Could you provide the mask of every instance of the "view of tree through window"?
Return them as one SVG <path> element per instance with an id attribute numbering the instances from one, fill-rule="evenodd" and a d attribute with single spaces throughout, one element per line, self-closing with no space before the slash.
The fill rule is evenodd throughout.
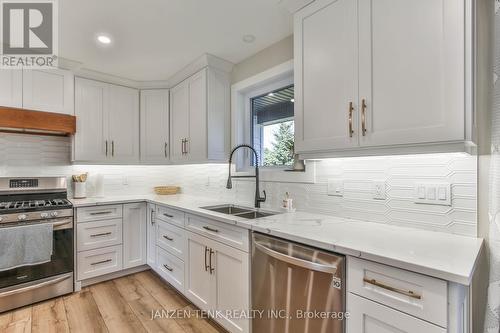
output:
<path id="1" fill-rule="evenodd" d="M 253 98 L 251 101 L 252 113 L 252 136 L 253 146 L 259 154 L 259 165 L 268 166 L 290 166 L 293 164 L 294 150 L 294 89 L 293 85 Z"/>

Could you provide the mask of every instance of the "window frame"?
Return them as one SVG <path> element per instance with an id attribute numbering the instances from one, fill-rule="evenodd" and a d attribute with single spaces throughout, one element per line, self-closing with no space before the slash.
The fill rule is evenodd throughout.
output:
<path id="1" fill-rule="evenodd" d="M 267 92 L 277 90 L 294 84 L 293 71 L 293 59 L 288 61 L 232 85 L 231 90 L 231 148 L 240 144 L 245 144 L 252 145 L 251 134 L 251 98 L 261 96 Z M 285 172 L 285 170 L 291 170 L 290 166 L 275 166 L 265 167 L 259 165 L 260 175 L 262 181 L 279 181 L 306 183 L 314 183 L 316 176 L 316 169 L 314 161 L 308 161 L 306 171 L 304 172 Z M 250 150 L 247 150 L 236 154 L 233 158 L 233 169 L 234 175 L 253 175 L 254 169 L 250 162 L 253 158 Z"/>
<path id="2" fill-rule="evenodd" d="M 294 86 L 293 79 L 292 75 L 292 83 L 280 88 L 272 90 L 267 91 L 260 95 L 252 97 L 250 97 L 248 101 L 249 105 L 249 122 L 250 132 L 249 141 L 251 146 L 255 148 L 255 125 L 253 122 L 253 118 L 254 116 L 252 106 L 252 102 L 254 98 L 258 98 L 267 94 L 271 92 L 274 92 Z M 262 161 L 261 165 L 258 166 L 262 168 L 279 169 L 289 169 L 294 165 L 274 166 L 264 166 L 263 163 L 264 158 L 263 153 L 263 149 L 261 149 L 260 154 L 261 154 L 260 158 Z M 282 118 L 281 121 L 276 121 L 265 125 L 278 124 L 284 122 L 290 121 L 294 121 L 294 117 Z M 262 147 L 262 140 L 263 132 L 262 128 L 260 133 L 261 145 Z M 283 80 L 284 82 L 289 80 Z"/>

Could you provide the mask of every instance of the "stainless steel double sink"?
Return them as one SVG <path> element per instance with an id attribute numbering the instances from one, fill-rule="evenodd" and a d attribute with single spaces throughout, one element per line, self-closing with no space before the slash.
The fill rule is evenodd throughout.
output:
<path id="1" fill-rule="evenodd" d="M 270 216 L 278 214 L 277 212 L 265 211 L 258 209 L 243 206 L 239 206 L 231 204 L 223 204 L 223 205 L 200 207 L 200 208 L 220 213 L 248 219 L 253 219 Z"/>

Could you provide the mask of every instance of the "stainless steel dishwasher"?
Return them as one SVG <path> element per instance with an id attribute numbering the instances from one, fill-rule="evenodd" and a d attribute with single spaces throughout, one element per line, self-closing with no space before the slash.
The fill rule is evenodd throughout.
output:
<path id="1" fill-rule="evenodd" d="M 335 254 L 276 238 L 253 232 L 252 241 L 252 307 L 254 314 L 252 321 L 252 332 L 259 333 L 342 333 L 345 326 L 343 316 L 345 312 L 345 256 Z"/>

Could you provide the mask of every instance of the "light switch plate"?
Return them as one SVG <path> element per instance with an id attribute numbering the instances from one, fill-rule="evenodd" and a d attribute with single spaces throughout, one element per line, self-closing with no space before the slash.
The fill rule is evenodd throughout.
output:
<path id="1" fill-rule="evenodd" d="M 330 196 L 336 196 L 343 197 L 344 193 L 344 184 L 343 180 L 335 179 L 329 179 L 328 182 L 327 194 Z"/>
<path id="2" fill-rule="evenodd" d="M 372 191 L 373 199 L 380 200 L 385 200 L 386 198 L 386 182 L 384 181 L 373 181 L 372 184 Z"/>
<path id="3" fill-rule="evenodd" d="M 418 204 L 425 204 L 438 205 L 451 206 L 452 203 L 451 198 L 451 183 L 416 183 L 414 187 L 414 202 Z"/>

